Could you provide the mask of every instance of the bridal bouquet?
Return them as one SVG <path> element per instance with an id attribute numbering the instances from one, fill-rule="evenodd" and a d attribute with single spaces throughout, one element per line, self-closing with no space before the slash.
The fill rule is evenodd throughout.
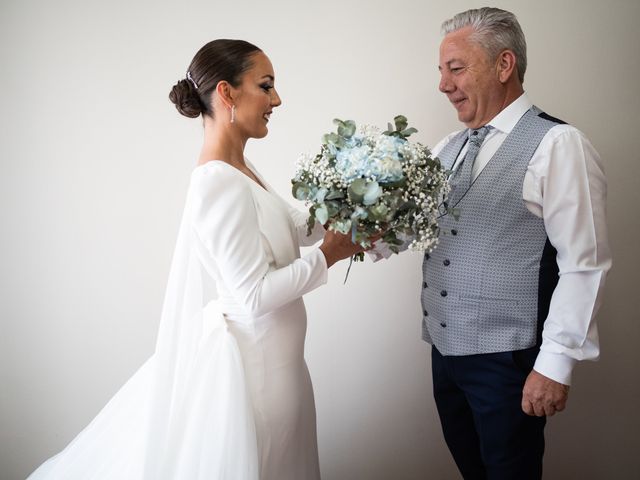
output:
<path id="1" fill-rule="evenodd" d="M 317 220 L 332 230 L 346 234 L 350 232 L 354 241 L 366 248 L 370 246 L 369 237 L 383 232 L 382 239 L 394 253 L 398 253 L 398 246 L 404 244 L 403 239 L 411 238 L 409 249 L 428 252 L 437 245 L 438 230 L 439 201 L 449 190 L 446 174 L 438 159 L 432 157 L 428 148 L 418 143 L 408 141 L 408 137 L 418 130 L 409 127 L 405 116 L 397 116 L 385 131 L 369 125 L 357 128 L 354 121 L 336 119 L 337 131 L 324 135 L 318 155 L 302 154 L 297 161 L 292 191 L 294 197 L 307 203 L 310 215 L 308 225 L 309 233 Z M 355 260 L 363 260 L 362 253 Z"/>

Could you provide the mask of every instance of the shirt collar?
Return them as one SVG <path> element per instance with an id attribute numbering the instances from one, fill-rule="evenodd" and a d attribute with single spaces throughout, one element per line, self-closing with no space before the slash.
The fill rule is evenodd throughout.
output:
<path id="1" fill-rule="evenodd" d="M 526 93 L 524 93 L 505 108 L 487 124 L 502 132 L 509 134 L 523 115 L 534 105 L 529 99 Z"/>

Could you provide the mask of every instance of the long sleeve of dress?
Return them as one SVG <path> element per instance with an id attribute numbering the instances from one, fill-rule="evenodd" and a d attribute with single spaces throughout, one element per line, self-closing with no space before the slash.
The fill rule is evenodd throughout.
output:
<path id="1" fill-rule="evenodd" d="M 254 198 L 249 181 L 231 167 L 216 161 L 217 165 L 206 166 L 193 174 L 192 181 L 193 207 L 192 216 L 195 233 L 206 250 L 226 287 L 251 316 L 259 316 L 279 308 L 321 285 L 327 282 L 327 264 L 323 253 L 317 249 L 281 268 L 270 266 L 264 247 Z"/>

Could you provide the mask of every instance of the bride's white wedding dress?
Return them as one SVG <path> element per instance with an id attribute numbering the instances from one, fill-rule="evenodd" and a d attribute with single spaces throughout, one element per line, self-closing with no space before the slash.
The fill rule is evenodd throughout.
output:
<path id="1" fill-rule="evenodd" d="M 258 176 L 267 190 L 232 166 L 220 161 L 211 161 L 193 170 L 167 289 L 155 353 L 109 402 L 93 421 L 62 452 L 42 464 L 28 480 L 314 480 L 319 478 L 314 398 L 311 382 L 303 355 L 307 316 L 301 296 L 327 281 L 327 265 L 319 248 L 300 259 L 299 245 L 310 245 L 320 239 L 325 231 L 317 224 L 311 237 L 306 235 L 306 216 L 290 207 Z"/>

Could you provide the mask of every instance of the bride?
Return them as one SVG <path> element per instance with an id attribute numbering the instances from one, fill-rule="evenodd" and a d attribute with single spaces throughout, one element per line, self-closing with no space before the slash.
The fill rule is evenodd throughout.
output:
<path id="1" fill-rule="evenodd" d="M 329 266 L 361 250 L 347 237 L 326 231 L 318 224 L 307 237 L 306 216 L 286 205 L 242 154 L 248 139 L 265 137 L 271 111 L 282 103 L 274 87 L 274 70 L 268 57 L 256 46 L 241 40 L 214 40 L 197 51 L 184 79 L 178 81 L 169 96 L 179 112 L 188 117 L 203 116 L 204 142 L 198 164 L 192 173 L 166 293 L 155 353 L 94 419 L 63 451 L 45 462 L 28 479 L 95 480 L 311 480 L 320 478 L 319 472 L 313 390 L 303 354 L 306 328 L 306 314 L 302 296 L 326 282 Z M 322 238 L 321 246 L 300 259 L 299 245 L 311 245 Z"/>

